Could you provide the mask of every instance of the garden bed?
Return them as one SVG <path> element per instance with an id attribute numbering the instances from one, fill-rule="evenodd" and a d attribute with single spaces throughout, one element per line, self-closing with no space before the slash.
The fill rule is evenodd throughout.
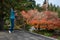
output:
<path id="1" fill-rule="evenodd" d="M 54 35 L 54 31 L 42 30 L 40 31 L 32 31 L 35 33 L 43 35 L 49 37 L 54 38 L 60 40 L 60 36 L 55 34 Z"/>

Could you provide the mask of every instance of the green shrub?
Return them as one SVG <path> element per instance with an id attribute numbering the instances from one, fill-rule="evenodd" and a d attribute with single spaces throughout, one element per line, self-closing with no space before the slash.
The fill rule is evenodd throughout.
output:
<path id="1" fill-rule="evenodd" d="M 56 39 L 60 40 L 60 36 Z"/>
<path id="2" fill-rule="evenodd" d="M 4 25 L 4 29 L 6 30 L 10 28 L 6 25 Z"/>
<path id="3" fill-rule="evenodd" d="M 44 33 L 45 36 L 48 36 L 50 37 L 54 34 L 50 33 Z"/>
<path id="4" fill-rule="evenodd" d="M 26 24 L 25 28 L 28 32 L 29 30 L 31 27 L 31 26 L 32 25 Z"/>

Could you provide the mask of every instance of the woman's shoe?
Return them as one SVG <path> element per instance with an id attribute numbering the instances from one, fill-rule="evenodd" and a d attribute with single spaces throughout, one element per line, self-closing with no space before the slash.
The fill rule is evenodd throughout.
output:
<path id="1" fill-rule="evenodd" d="M 11 31 L 8 32 L 11 33 Z"/>

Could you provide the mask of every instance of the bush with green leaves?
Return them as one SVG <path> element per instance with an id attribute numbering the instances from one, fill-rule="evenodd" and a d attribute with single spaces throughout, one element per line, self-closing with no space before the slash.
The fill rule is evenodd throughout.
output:
<path id="1" fill-rule="evenodd" d="M 31 26 L 32 25 L 26 24 L 25 28 L 28 32 L 29 30 L 31 27 Z"/>

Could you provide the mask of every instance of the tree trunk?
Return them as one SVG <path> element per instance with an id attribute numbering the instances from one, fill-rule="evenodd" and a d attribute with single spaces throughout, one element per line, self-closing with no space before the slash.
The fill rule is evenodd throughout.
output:
<path id="1" fill-rule="evenodd" d="M 0 0 L 0 30 L 3 30 L 4 23 L 4 19 L 2 18 L 4 18 L 3 11 L 3 0 Z"/>

